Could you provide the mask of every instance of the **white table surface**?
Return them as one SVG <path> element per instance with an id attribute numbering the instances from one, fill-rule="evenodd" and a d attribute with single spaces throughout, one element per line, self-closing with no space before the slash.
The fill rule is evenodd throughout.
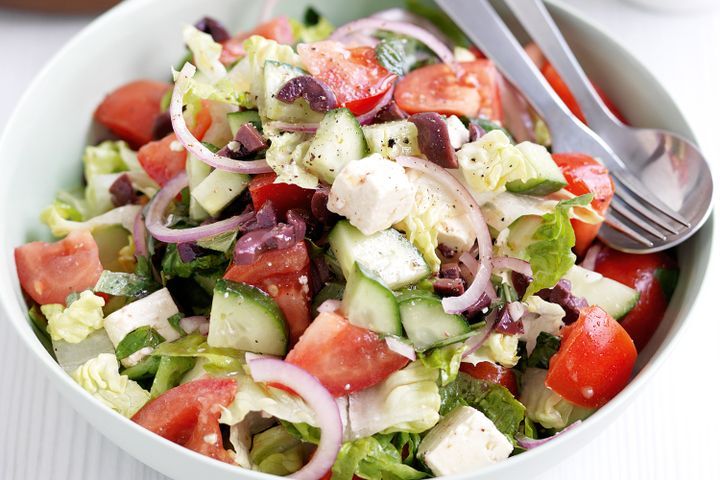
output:
<path id="1" fill-rule="evenodd" d="M 718 410 L 717 344 L 720 333 L 717 310 L 712 303 L 714 288 L 707 288 L 698 302 L 693 320 L 677 343 L 673 355 L 630 407 L 594 441 L 549 472 L 538 476 L 538 480 L 598 479 L 668 480 L 683 479 L 700 480 L 720 478 L 720 456 L 717 452 L 717 438 L 720 425 Z M 0 320 L 0 480 L 128 480 L 159 480 L 167 478 L 142 464 L 112 444 L 74 412 L 49 384 L 7 323 Z M 644 11 L 616 0 L 567 0 L 615 35 L 653 71 L 676 99 L 690 120 L 706 153 L 716 160 L 720 155 L 719 113 L 720 107 L 720 12 L 689 15 L 665 15 Z M 54 18 L 0 10 L 0 131 L 5 124 L 19 96 L 39 69 L 62 44 L 90 20 L 85 17 Z M 720 285 L 720 266 L 715 255 L 708 284 L 713 287 Z"/>

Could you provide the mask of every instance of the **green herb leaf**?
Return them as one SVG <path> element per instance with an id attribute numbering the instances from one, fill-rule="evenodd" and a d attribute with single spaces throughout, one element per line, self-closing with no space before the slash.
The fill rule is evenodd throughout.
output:
<path id="1" fill-rule="evenodd" d="M 314 298 L 312 304 L 313 318 L 318 315 L 317 308 L 324 302 L 329 299 L 342 300 L 344 292 L 345 285 L 340 283 L 330 282 L 325 285 L 317 294 Z"/>
<path id="2" fill-rule="evenodd" d="M 524 299 L 545 288 L 552 288 L 575 263 L 576 257 L 572 250 L 575 244 L 575 236 L 570 220 L 569 211 L 571 207 L 589 204 L 592 199 L 592 194 L 586 194 L 566 201 L 559 202 L 554 211 L 542 216 L 542 222 L 533 235 L 533 242 L 528 246 L 526 251 L 534 276 L 533 281 L 529 284 Z"/>
<path id="3" fill-rule="evenodd" d="M 320 20 L 321 16 L 317 10 L 312 7 L 308 7 L 305 11 L 303 17 L 303 21 L 306 26 L 313 26 L 317 24 Z"/>
<path id="4" fill-rule="evenodd" d="M 177 313 L 168 318 L 168 322 L 173 328 L 175 330 L 179 333 L 181 337 L 186 335 L 187 333 L 180 325 L 180 320 L 184 318 L 182 313 Z"/>
<path id="5" fill-rule="evenodd" d="M 406 57 L 405 48 L 406 41 L 402 39 L 392 39 L 390 40 L 383 40 L 376 46 L 375 51 L 378 62 L 390 72 L 395 74 L 401 76 L 407 73 Z"/>
<path id="6" fill-rule="evenodd" d="M 179 255 L 176 244 L 169 244 L 161 263 L 161 273 L 164 281 L 177 277 L 184 278 L 190 278 L 197 271 L 206 271 L 218 269 L 225 270 L 230 260 L 224 253 L 212 253 L 200 256 L 189 262 L 183 262 Z"/>
<path id="7" fill-rule="evenodd" d="M 147 347 L 154 348 L 166 340 L 154 329 L 148 326 L 144 326 L 136 329 L 126 335 L 120 342 L 116 348 L 116 356 L 118 360 L 122 360 L 142 349 Z"/>
<path id="8" fill-rule="evenodd" d="M 560 338 L 546 332 L 540 332 L 537 338 L 536 346 L 532 353 L 527 360 L 527 367 L 536 368 L 548 369 L 550 358 L 559 350 L 560 344 Z"/>
<path id="9" fill-rule="evenodd" d="M 128 376 L 132 380 L 140 380 L 154 377 L 158 370 L 161 358 L 159 357 L 148 356 L 139 363 L 131 367 L 124 369 L 121 373 Z"/>

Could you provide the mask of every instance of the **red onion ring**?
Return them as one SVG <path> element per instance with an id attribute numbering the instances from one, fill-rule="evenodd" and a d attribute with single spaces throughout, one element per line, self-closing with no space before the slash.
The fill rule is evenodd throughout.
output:
<path id="1" fill-rule="evenodd" d="M 330 470 L 336 459 L 342 443 L 343 431 L 341 417 L 337 403 L 324 386 L 313 376 L 301 368 L 281 360 L 271 359 L 255 359 L 248 362 L 250 373 L 254 381 L 268 383 L 277 383 L 290 388 L 302 398 L 315 413 L 317 422 L 321 432 L 321 437 L 317 448 L 309 462 L 298 471 L 289 476 L 299 480 L 317 480 Z"/>
<path id="2" fill-rule="evenodd" d="M 331 313 L 340 310 L 342 303 L 340 300 L 332 299 L 328 299 L 318 306 L 317 311 L 320 313 Z"/>
<path id="3" fill-rule="evenodd" d="M 402 341 L 395 337 L 391 336 L 388 336 L 384 338 L 389 349 L 398 354 L 412 361 L 416 361 L 416 352 L 412 346 Z"/>
<path id="4" fill-rule="evenodd" d="M 136 216 L 133 225 L 132 233 L 136 257 L 148 256 L 146 232 L 145 224 L 143 218 L 142 210 L 140 210 Z"/>
<path id="5" fill-rule="evenodd" d="M 239 215 L 220 221 L 206 225 L 184 229 L 172 229 L 164 226 L 164 215 L 168 206 L 188 184 L 187 173 L 183 171 L 167 183 L 153 198 L 150 203 L 145 220 L 145 226 L 152 236 L 160 241 L 168 243 L 175 243 L 192 242 L 237 229 L 239 225 L 250 220 L 254 217 L 254 211 Z"/>
<path id="6" fill-rule="evenodd" d="M 601 249 L 601 244 L 596 244 L 591 246 L 586 253 L 585 257 L 580 265 L 583 268 L 593 271 L 595 270 L 598 255 Z"/>
<path id="7" fill-rule="evenodd" d="M 522 302 L 517 301 L 513 302 L 510 302 L 507 307 L 511 318 L 515 322 L 519 321 L 523 317 L 527 310 L 526 306 Z"/>
<path id="8" fill-rule="evenodd" d="M 183 96 L 187 90 L 189 81 L 196 71 L 196 66 L 186 62 L 177 77 L 173 91 L 169 109 L 173 129 L 178 139 L 188 151 L 203 162 L 217 169 L 230 172 L 251 174 L 273 172 L 264 160 L 240 161 L 213 153 L 196 138 L 192 134 L 188 128 L 183 115 Z"/>
<path id="9" fill-rule="evenodd" d="M 531 449 L 536 448 L 544 444 L 560 435 L 578 427 L 582 422 L 580 419 L 565 428 L 559 432 L 550 437 L 542 439 L 532 439 L 521 435 L 517 435 L 516 438 L 518 445 L 527 450 Z"/>
<path id="10" fill-rule="evenodd" d="M 479 330 L 477 334 L 467 340 L 466 340 L 465 344 L 468 348 L 462 354 L 461 358 L 464 359 L 474 353 L 478 349 L 483 345 L 493 331 L 495 326 L 496 320 L 496 316 L 494 320 L 487 318 L 485 326 Z"/>
<path id="11" fill-rule="evenodd" d="M 445 312 L 453 314 L 463 312 L 477 303 L 490 280 L 492 265 L 492 241 L 485 221 L 479 206 L 473 197 L 457 179 L 445 169 L 429 161 L 415 157 L 399 156 L 396 161 L 402 166 L 419 170 L 431 176 L 451 192 L 466 209 L 476 234 L 478 245 L 479 261 L 473 280 L 462 295 L 454 297 L 445 297 L 442 301 Z"/>
<path id="12" fill-rule="evenodd" d="M 356 117 L 358 121 L 361 125 L 366 125 L 373 121 L 379 112 L 392 101 L 395 87 L 395 81 L 398 76 L 393 76 L 388 79 L 388 81 L 393 82 L 392 84 L 374 107 L 369 111 Z"/>
<path id="13" fill-rule="evenodd" d="M 393 32 L 411 37 L 423 43 L 437 55 L 444 64 L 455 65 L 455 61 L 453 53 L 448 46 L 435 36 L 426 30 L 410 23 L 386 20 L 375 18 L 364 18 L 346 24 L 334 31 L 329 40 L 340 40 L 354 33 L 369 30 L 383 30 Z"/>
<path id="14" fill-rule="evenodd" d="M 494 257 L 492 261 L 493 270 L 498 269 L 509 269 L 530 277 L 532 277 L 532 270 L 530 265 L 527 261 L 511 257 Z"/>

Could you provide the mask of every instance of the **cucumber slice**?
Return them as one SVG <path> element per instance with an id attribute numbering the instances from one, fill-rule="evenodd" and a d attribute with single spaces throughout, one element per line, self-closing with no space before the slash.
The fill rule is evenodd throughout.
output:
<path id="1" fill-rule="evenodd" d="M 245 110 L 247 111 L 233 112 L 227 114 L 228 123 L 233 136 L 234 138 L 241 126 L 247 123 L 252 123 L 259 132 L 262 132 L 262 126 L 259 114 L 256 110 Z"/>
<path id="2" fill-rule="evenodd" d="M 193 154 L 188 154 L 186 165 L 186 169 L 188 177 L 188 187 L 191 193 L 195 190 L 200 183 L 208 177 L 212 171 L 212 167 L 196 158 Z M 189 212 L 190 216 L 193 220 L 200 221 L 207 219 L 209 216 L 208 212 L 201 206 L 195 198 L 191 194 L 189 206 Z"/>
<path id="3" fill-rule="evenodd" d="M 288 331 L 283 313 L 272 298 L 257 288 L 245 284 L 219 279 L 216 284 L 213 295 L 207 344 L 213 347 L 227 347 L 251 352 L 274 355 L 286 355 L 288 342 Z"/>
<path id="4" fill-rule="evenodd" d="M 463 315 L 449 314 L 444 311 L 440 298 L 431 293 L 420 290 L 415 290 L 401 294 L 398 300 L 402 324 L 409 338 L 417 350 L 422 352 L 426 350 L 462 340 L 473 333 L 470 327 Z"/>
<path id="5" fill-rule="evenodd" d="M 320 124 L 315 137 L 302 161 L 303 164 L 308 171 L 327 183 L 332 184 L 340 170 L 349 162 L 364 158 L 368 152 L 366 141 L 359 123 L 353 114 L 347 108 L 339 108 L 326 113 Z"/>
<path id="6" fill-rule="evenodd" d="M 306 100 L 299 99 L 292 103 L 286 103 L 276 99 L 275 94 L 292 78 L 308 74 L 301 69 L 284 63 L 269 60 L 264 63 L 263 76 L 263 97 L 260 103 L 260 113 L 269 119 L 274 120 L 294 123 L 317 122 L 321 121 L 323 114 L 312 110 Z"/>
<path id="7" fill-rule="evenodd" d="M 220 170 L 214 170 L 201 182 L 191 191 L 191 197 L 195 199 L 204 210 L 208 212 L 211 216 L 215 216 L 233 200 L 242 193 L 247 186 L 250 180 L 250 176 L 246 174 L 233 173 Z"/>
<path id="8" fill-rule="evenodd" d="M 607 313 L 617 320 L 622 319 L 636 304 L 639 298 L 639 294 L 636 290 L 609 278 L 604 277 L 600 274 L 575 265 L 565 274 L 564 278 L 570 281 L 573 295 L 585 298 L 590 305 L 596 305 L 602 308 Z"/>
<path id="9" fill-rule="evenodd" d="M 378 153 L 387 158 L 391 159 L 395 159 L 399 156 L 417 156 L 421 154 L 418 142 L 418 136 L 417 127 L 411 122 L 404 120 L 396 121 L 361 127 L 371 153 Z"/>
<path id="10" fill-rule="evenodd" d="M 402 325 L 400 319 L 400 313 L 396 299 L 393 293 L 378 280 L 374 278 L 359 265 L 355 264 L 353 271 L 348 280 L 343 298 L 343 309 L 350 323 L 382 334 L 400 336 L 402 335 Z"/>
<path id="11" fill-rule="evenodd" d="M 555 163 L 545 147 L 529 142 L 522 142 L 516 146 L 522 153 L 534 174 L 525 182 L 518 180 L 507 183 L 506 187 L 509 192 L 518 193 L 529 195 L 543 196 L 559 190 L 568 185 L 561 170 Z"/>
<path id="12" fill-rule="evenodd" d="M 394 290 L 416 283 L 430 273 L 430 269 L 420 253 L 407 238 L 394 229 L 389 229 L 367 236 L 363 234 L 346 220 L 342 220 L 336 224 L 329 236 L 330 250 L 338 262 L 346 279 L 350 277 L 356 263 L 379 278 L 387 287 Z"/>

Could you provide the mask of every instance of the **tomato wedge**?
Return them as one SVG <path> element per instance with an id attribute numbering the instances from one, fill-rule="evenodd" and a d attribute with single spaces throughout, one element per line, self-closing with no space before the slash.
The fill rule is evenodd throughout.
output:
<path id="1" fill-rule="evenodd" d="M 147 429 L 173 442 L 184 446 L 207 456 L 231 463 L 232 459 L 224 448 L 218 422 L 220 414 L 220 406 L 227 407 L 234 399 L 237 388 L 235 380 L 228 378 L 202 378 L 171 389 L 148 403 L 133 416 L 132 420 Z"/>
<path id="2" fill-rule="evenodd" d="M 578 196 L 589 193 L 593 194 L 592 206 L 599 215 L 604 216 L 614 195 L 614 184 L 606 167 L 592 157 L 584 154 L 574 153 L 552 154 L 554 161 L 561 169 L 568 184 L 567 190 Z M 602 224 L 593 225 L 574 219 L 571 220 L 576 238 L 575 250 L 580 257 L 585 253 L 596 237 Z"/>
<path id="3" fill-rule="evenodd" d="M 267 201 L 271 201 L 274 208 L 279 217 L 283 218 L 288 209 L 299 208 L 309 210 L 312 197 L 315 191 L 310 189 L 305 189 L 293 184 L 283 183 L 274 183 L 277 177 L 276 173 L 267 173 L 254 176 L 248 187 L 252 200 L 255 211 L 258 211 Z"/>
<path id="4" fill-rule="evenodd" d="M 561 343 L 559 351 L 551 358 L 546 383 L 548 387 L 567 400 L 583 407 L 598 408 L 607 403 L 624 388 L 630 379 L 637 354 L 636 348 L 631 338 L 619 323 L 598 306 L 584 308 L 578 320 L 561 331 Z"/>
<path id="5" fill-rule="evenodd" d="M 374 107 L 391 86 L 393 79 L 397 77 L 379 64 L 373 48 L 367 47 L 346 48 L 340 43 L 332 41 L 322 41 L 309 44 L 299 44 L 297 49 L 303 64 L 310 74 L 327 84 L 336 96 L 338 104 L 351 110 L 353 114 L 360 115 L 369 111 Z"/>
<path id="6" fill-rule="evenodd" d="M 295 40 L 292 32 L 292 28 L 288 18 L 284 16 L 281 16 L 259 25 L 253 30 L 249 32 L 242 32 L 226 41 L 222 42 L 223 48 L 220 59 L 223 64 L 228 65 L 234 62 L 244 55 L 243 42 L 252 35 L 258 35 L 270 40 L 274 40 L 281 44 L 293 44 Z"/>
<path id="7" fill-rule="evenodd" d="M 137 148 L 153 140 L 153 127 L 155 119 L 160 112 L 161 101 L 166 92 L 172 87 L 167 83 L 148 80 L 139 80 L 124 85 L 107 95 L 97 108 L 94 114 L 95 120 L 106 127 L 121 139 L 129 143 L 131 147 Z"/>
<path id="8" fill-rule="evenodd" d="M 394 98 L 400 108 L 410 113 L 435 112 L 447 115 L 455 115 L 473 117 L 484 117 L 497 122 L 502 122 L 502 111 L 499 92 L 498 73 L 492 61 L 484 58 L 470 62 L 460 62 L 461 73 L 459 77 L 448 65 L 442 64 L 428 65 L 412 71 L 397 83 Z"/>
<path id="9" fill-rule="evenodd" d="M 267 251 L 260 255 L 254 263 L 247 265 L 232 264 L 225 273 L 224 278 L 232 281 L 246 283 L 261 289 L 273 297 L 285 316 L 290 332 L 291 343 L 296 343 L 310 323 L 310 301 L 309 282 L 310 259 L 305 242 L 300 242 L 293 246 L 285 249 Z"/>
<path id="10" fill-rule="evenodd" d="M 514 396 L 518 396 L 518 389 L 516 375 L 512 369 L 506 368 L 491 362 L 480 362 L 475 365 L 468 363 L 461 363 L 460 371 L 466 373 L 474 378 L 498 384 L 503 386 L 509 390 Z"/>
<path id="11" fill-rule="evenodd" d="M 185 169 L 187 153 L 183 146 L 177 139 L 176 135 L 172 133 L 161 139 L 148 143 L 139 149 L 137 156 L 139 163 L 151 178 L 161 185 L 165 185 L 168 181 L 172 179 Z"/>
<path id="12" fill-rule="evenodd" d="M 651 338 L 657 327 L 662 320 L 676 283 L 678 274 L 677 263 L 673 257 L 665 252 L 660 252 L 648 254 L 631 254 L 618 251 L 602 245 L 596 260 L 595 270 L 604 276 L 615 280 L 637 290 L 640 294 L 637 305 L 620 321 L 623 327 L 633 339 L 638 350 L 642 350 Z"/>
<path id="13" fill-rule="evenodd" d="M 38 304 L 65 304 L 66 297 L 71 293 L 92 289 L 97 282 L 103 270 L 100 260 L 98 247 L 92 235 L 88 231 L 70 232 L 66 238 L 55 243 L 33 242 L 16 248 L 14 254 L 20 283 L 24 291 Z"/>
<path id="14" fill-rule="evenodd" d="M 368 388 L 386 379 L 389 375 L 405 366 L 409 362 L 406 358 L 390 350 L 385 342 L 376 333 L 351 324 L 343 317 L 334 313 L 321 313 L 306 330 L 297 344 L 286 357 L 286 361 L 302 368 L 314 375 L 328 390 L 332 395 L 337 397 Z"/>

